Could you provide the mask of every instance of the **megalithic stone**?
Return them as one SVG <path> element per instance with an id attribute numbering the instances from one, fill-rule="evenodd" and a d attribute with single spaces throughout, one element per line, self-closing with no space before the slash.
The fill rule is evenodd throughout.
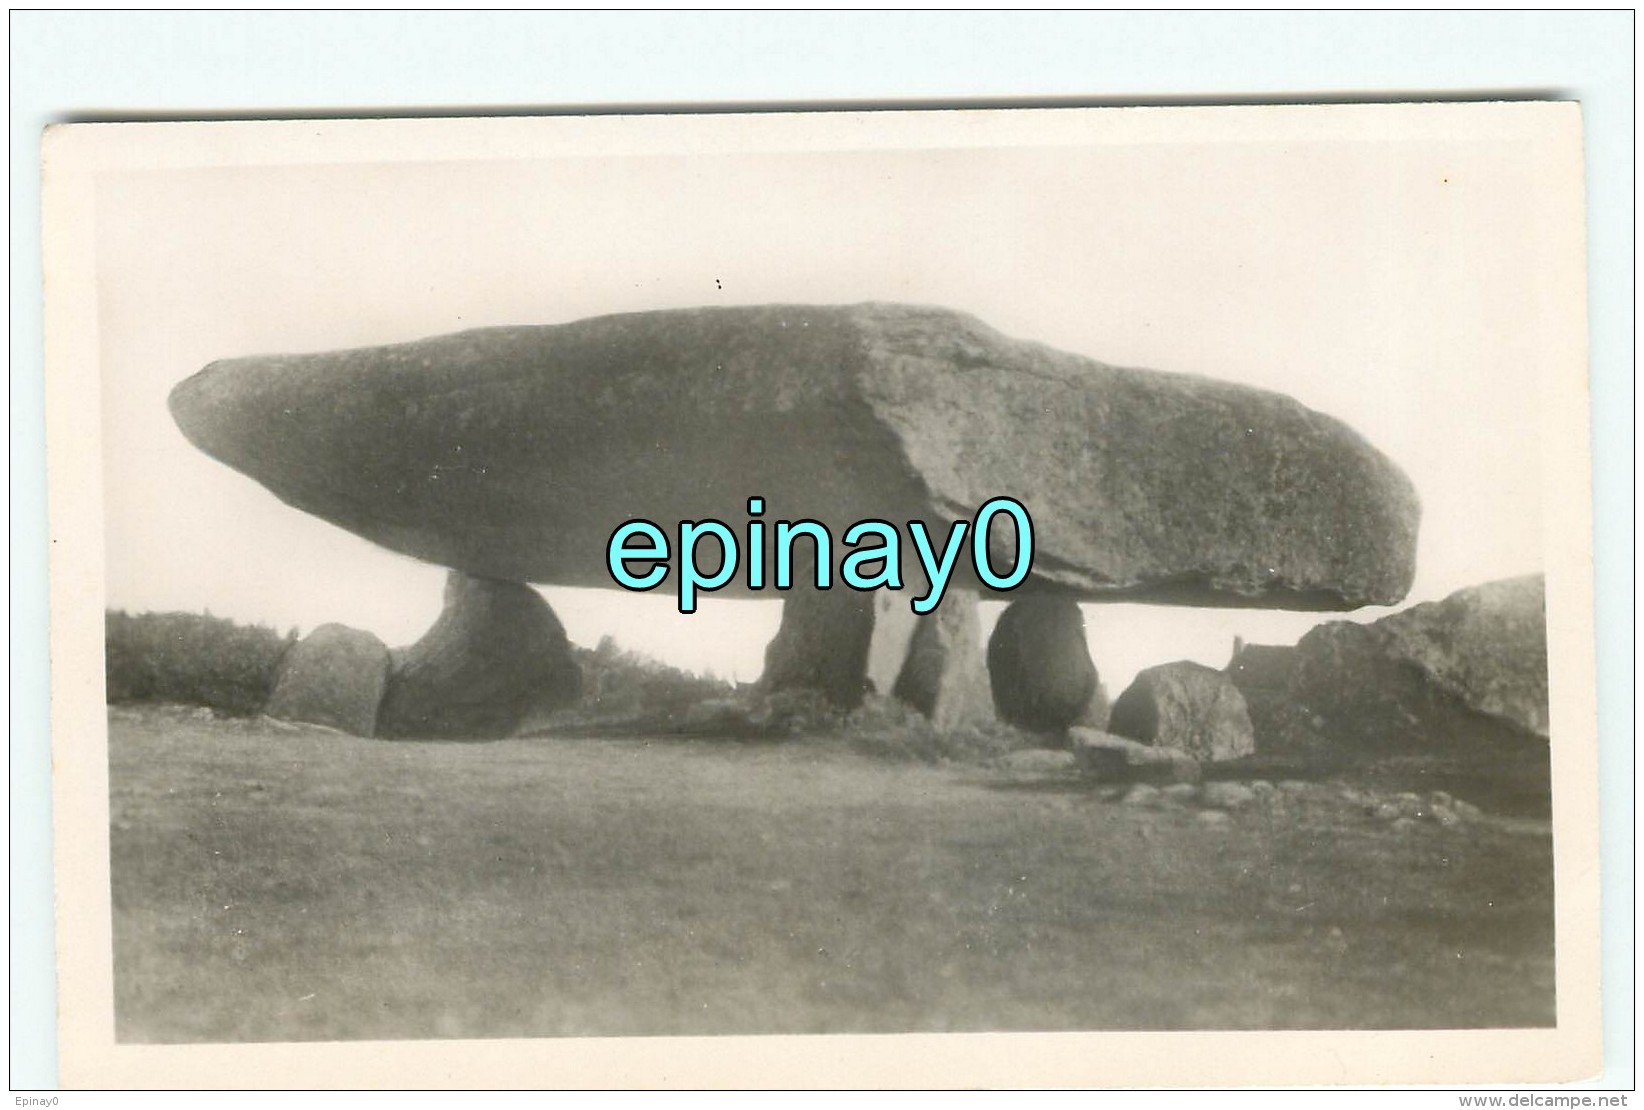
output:
<path id="1" fill-rule="evenodd" d="M 1255 735 L 1246 701 L 1235 683 L 1223 672 L 1186 659 L 1143 669 L 1114 703 L 1110 715 L 1110 729 L 1114 734 L 1157 746 L 1175 748 L 1203 762 L 1235 759 L 1256 753 Z"/>
<path id="2" fill-rule="evenodd" d="M 914 618 L 916 624 L 903 665 L 893 689 L 894 696 L 924 714 L 939 730 L 995 720 L 981 648 L 981 633 L 976 592 L 954 588 L 932 614 Z"/>
<path id="3" fill-rule="evenodd" d="M 390 654 L 386 646 L 371 633 L 332 623 L 318 627 L 286 651 L 278 671 L 275 687 L 264 713 L 277 719 L 323 725 L 364 737 L 376 736 L 378 716 L 390 667 Z"/>
<path id="4" fill-rule="evenodd" d="M 574 704 L 581 694 L 581 670 L 570 649 L 564 629 L 542 596 L 525 584 L 480 579 L 454 571 L 448 576 L 442 613 L 428 633 L 412 647 L 396 653 L 379 716 L 378 733 L 391 737 L 495 738 L 511 735 L 533 712 Z"/>
<path id="5" fill-rule="evenodd" d="M 610 316 L 551 326 L 491 328 L 396 345 L 317 354 L 260 356 L 216 362 L 172 390 L 170 411 L 189 440 L 296 506 L 394 550 L 486 578 L 611 589 L 606 550 L 611 534 L 626 521 L 745 520 L 750 496 L 763 497 L 771 519 L 815 518 L 841 535 L 856 520 L 923 521 L 938 535 L 996 495 L 1017 498 L 1033 517 L 1036 560 L 1026 589 L 1051 587 L 1079 599 L 1341 610 L 1401 600 L 1413 574 L 1419 503 L 1400 469 L 1346 425 L 1279 394 L 1200 377 L 1118 367 L 1003 335 L 970 316 L 938 308 L 866 304 L 688 309 Z M 996 518 L 988 549 L 1000 570 L 1012 566 L 1017 540 L 1008 518 Z M 914 589 L 925 579 L 910 542 L 902 548 L 902 580 Z M 774 597 L 738 574 L 724 588 L 725 595 Z M 963 557 L 951 586 L 980 586 Z"/>
<path id="6" fill-rule="evenodd" d="M 868 666 L 876 631 L 875 600 L 873 594 L 840 587 L 827 590 L 798 589 L 785 593 L 781 622 L 775 636 L 767 646 L 760 686 L 769 691 L 801 689 L 819 692 L 835 705 L 849 709 L 860 705 L 867 690 Z"/>
<path id="7" fill-rule="evenodd" d="M 826 591 L 795 590 L 786 596 L 781 626 L 767 649 L 762 685 L 766 690 L 813 689 L 843 708 L 855 708 L 869 692 L 893 696 L 916 709 L 942 729 L 994 719 L 981 654 L 981 638 L 975 591 L 953 588 L 933 614 L 913 616 L 904 594 L 868 593 L 837 587 Z"/>
<path id="8" fill-rule="evenodd" d="M 1056 595 L 1028 595 L 1012 601 L 1001 615 L 988 642 L 987 663 L 994 703 L 1002 720 L 1035 731 L 1058 732 L 1080 721 L 1088 709 L 1100 715 L 1106 707 L 1091 707 L 1099 685 L 1098 674 L 1089 654 L 1084 619 L 1075 599 Z"/>

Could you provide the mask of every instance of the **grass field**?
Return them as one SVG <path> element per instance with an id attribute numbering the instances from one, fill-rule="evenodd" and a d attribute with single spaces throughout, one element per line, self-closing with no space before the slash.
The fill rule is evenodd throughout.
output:
<path id="1" fill-rule="evenodd" d="M 391 743 L 169 708 L 110 710 L 111 823 L 117 1036 L 146 1042 L 458 1037 L 987 1030 L 1468 1027 L 1547 1025 L 1553 1021 L 1552 843 L 1545 820 L 1484 816 L 1458 825 L 1387 823 L 1335 784 L 1291 785 L 1219 818 L 1193 804 L 1131 805 L 1057 772 L 881 762 L 827 742 L 768 744 L 628 738 Z"/>

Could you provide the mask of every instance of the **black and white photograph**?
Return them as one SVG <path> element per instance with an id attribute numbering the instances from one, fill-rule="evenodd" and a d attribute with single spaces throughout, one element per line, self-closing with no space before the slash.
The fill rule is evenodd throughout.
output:
<path id="1" fill-rule="evenodd" d="M 64 1064 L 130 1079 L 146 1054 L 186 1050 L 207 1082 L 269 1084 L 272 1070 L 358 1046 L 354 1074 L 458 1059 L 469 1044 L 691 1043 L 705 1061 L 733 1046 L 884 1033 L 953 1057 L 948 1082 L 976 1084 L 959 1034 L 1079 1035 L 1067 1082 L 1558 1081 L 1597 1066 L 1597 896 L 1581 111 L 1567 102 L 75 124 L 44 141 L 53 530 L 90 539 L 53 552 L 54 652 L 84 673 L 53 685 L 63 979 L 64 1009 Z M 1103 1035 L 1268 1034 L 1172 1061 L 1102 1050 Z M 1347 1063 L 1296 1046 L 1295 1033 L 1342 1033 Z"/>

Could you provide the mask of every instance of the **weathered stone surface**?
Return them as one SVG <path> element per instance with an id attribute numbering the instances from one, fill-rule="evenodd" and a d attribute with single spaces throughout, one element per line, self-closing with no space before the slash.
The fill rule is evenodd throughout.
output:
<path id="1" fill-rule="evenodd" d="M 1313 724 L 1313 712 L 1291 694 L 1291 686 L 1296 668 L 1297 648 L 1293 645 L 1241 644 L 1237 646 L 1225 672 L 1244 697 L 1259 750 L 1264 754 L 1309 759 L 1325 756 L 1327 748 Z"/>
<path id="2" fill-rule="evenodd" d="M 1280 686 L 1255 687 L 1235 672 L 1233 678 L 1247 688 L 1264 751 L 1270 735 L 1276 747 L 1347 745 L 1371 751 L 1544 750 L 1548 734 L 1548 688 L 1543 579 L 1535 575 L 1462 590 L 1442 601 L 1417 605 L 1368 625 L 1333 621 L 1311 630 L 1293 649 L 1294 659 Z"/>
<path id="3" fill-rule="evenodd" d="M 576 703 L 581 691 L 581 673 L 560 622 L 540 594 L 521 583 L 493 581 L 453 572 L 447 577 L 444 611 L 427 634 L 413 646 L 397 654 L 379 719 L 383 735 L 402 737 L 494 738 L 511 735 L 532 712 Z"/>
<path id="4" fill-rule="evenodd" d="M 856 519 L 923 520 L 935 531 L 1003 492 L 1026 504 L 1036 525 L 1035 579 L 1084 598 L 1325 609 L 1398 601 L 1411 582 L 1419 508 L 1410 483 L 1394 465 L 1347 426 L 1278 394 L 1195 376 L 1120 368 L 1003 335 L 969 316 L 935 308 L 871 304 L 690 309 L 608 316 L 557 326 L 492 328 L 387 347 L 218 361 L 173 389 L 169 405 L 181 429 L 200 449 L 254 477 L 285 501 L 394 550 L 487 578 L 610 588 L 605 552 L 611 532 L 631 518 L 744 520 L 749 495 L 763 496 L 771 518 L 817 518 L 839 535 Z M 1000 518 L 990 537 L 998 567 L 1012 565 L 1015 531 Z M 911 544 L 904 544 L 904 582 L 923 582 Z M 735 576 L 725 592 L 747 593 L 746 576 Z"/>
<path id="5" fill-rule="evenodd" d="M 988 691 L 988 676 L 982 661 L 980 623 L 975 592 L 951 587 L 944 601 L 933 613 L 915 618 L 916 625 L 903 666 L 893 689 L 893 696 L 923 713 L 941 731 L 965 724 L 984 723 L 995 719 Z"/>
<path id="6" fill-rule="evenodd" d="M 265 714 L 276 719 L 323 725 L 364 737 L 375 736 L 390 665 L 390 654 L 383 642 L 373 634 L 333 623 L 319 626 L 285 652 Z"/>
<path id="7" fill-rule="evenodd" d="M 1114 733 L 1155 745 L 1181 750 L 1202 761 L 1234 759 L 1255 753 L 1255 737 L 1245 701 L 1238 689 L 1224 673 L 1188 660 L 1151 667 L 1139 673 L 1129 688 L 1113 704 L 1109 726 Z"/>
<path id="8" fill-rule="evenodd" d="M 907 660 L 920 620 L 912 611 L 903 594 L 887 591 L 876 591 L 872 594 L 874 619 L 866 663 L 866 681 L 870 692 L 887 695 L 893 692 Z"/>
<path id="9" fill-rule="evenodd" d="M 796 589 L 784 594 L 781 623 L 773 640 L 767 645 L 760 687 L 768 691 L 791 690 L 814 690 L 824 695 L 831 703 L 849 710 L 859 706 L 865 694 L 868 664 L 876 627 L 874 595 L 838 586 L 830 590 Z"/>
<path id="10" fill-rule="evenodd" d="M 1082 771 L 1100 782 L 1194 783 L 1202 776 L 1199 762 L 1185 752 L 1172 748 L 1158 747 L 1090 728 L 1074 727 L 1068 731 L 1069 743 Z"/>
<path id="11" fill-rule="evenodd" d="M 1001 719 L 1028 730 L 1058 732 L 1077 722 L 1090 705 L 1098 687 L 1098 677 L 1086 643 L 1084 619 L 1076 601 L 1066 596 L 1030 594 L 1013 600 L 1002 613 L 988 642 L 987 663 L 994 704 Z"/>
<path id="12" fill-rule="evenodd" d="M 1544 576 L 1536 574 L 1463 589 L 1438 602 L 1417 605 L 1379 621 L 1371 626 L 1387 638 L 1385 651 L 1420 668 L 1435 685 L 1471 709 L 1545 738 L 1550 734 Z"/>
<path id="13" fill-rule="evenodd" d="M 786 595 L 781 626 L 766 650 L 766 666 L 759 685 L 766 690 L 815 690 L 841 708 L 854 709 L 869 691 L 889 695 L 914 708 L 940 728 L 994 720 L 981 655 L 977 598 L 973 591 L 952 587 L 934 614 L 913 616 L 904 595 L 862 592 L 838 587 L 827 591 L 795 590 Z"/>

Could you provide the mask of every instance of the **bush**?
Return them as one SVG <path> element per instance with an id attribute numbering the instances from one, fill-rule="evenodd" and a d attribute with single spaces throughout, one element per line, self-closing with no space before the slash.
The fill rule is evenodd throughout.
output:
<path id="1" fill-rule="evenodd" d="M 294 629 L 285 636 L 264 626 L 243 626 L 208 614 L 172 613 L 128 614 L 120 610 L 106 613 L 105 655 L 108 699 L 109 703 L 160 702 L 204 706 L 232 715 L 250 716 L 261 712 L 272 694 L 280 659 L 298 637 Z"/>
<path id="2" fill-rule="evenodd" d="M 621 650 L 609 635 L 593 651 L 573 646 L 584 673 L 584 698 L 578 708 L 558 711 L 533 723 L 531 731 L 549 733 L 573 731 L 662 733 L 718 739 L 779 740 L 802 737 L 845 742 L 866 754 L 899 760 L 982 762 L 1021 748 L 1038 746 L 1042 741 L 1003 723 L 973 724 L 942 732 L 916 710 L 895 699 L 871 695 L 859 709 L 847 712 L 830 703 L 822 692 L 803 689 L 761 690 L 756 684 L 737 687 L 719 678 L 689 674 L 637 653 Z"/>
<path id="3" fill-rule="evenodd" d="M 730 683 L 713 675 L 701 676 L 686 672 L 640 654 L 619 648 L 612 637 L 604 636 L 594 650 L 571 645 L 582 671 L 583 695 L 579 707 L 551 715 L 559 723 L 609 723 L 666 729 L 682 724 L 691 708 L 699 703 L 725 698 L 736 692 Z"/>
<path id="4" fill-rule="evenodd" d="M 1002 722 L 974 723 L 944 730 L 938 728 L 918 710 L 894 698 L 870 695 L 859 708 L 847 712 L 832 704 L 820 691 L 789 689 L 766 693 L 755 688 L 699 706 L 685 721 L 700 726 L 685 731 L 722 736 L 775 740 L 801 737 L 820 740 L 844 740 L 852 749 L 874 756 L 904 761 L 981 763 L 1019 749 L 1039 746 L 1043 741 Z"/>
<path id="5" fill-rule="evenodd" d="M 686 734 L 749 739 L 776 740 L 799 736 L 837 733 L 845 715 L 818 691 L 795 689 L 767 692 L 750 685 L 729 697 L 698 703 L 687 712 L 680 730 Z"/>
<path id="6" fill-rule="evenodd" d="M 840 730 L 853 748 L 867 754 L 894 759 L 933 762 L 947 761 L 981 763 L 1017 750 L 1039 746 L 1040 740 L 1004 722 L 971 723 L 944 730 L 939 729 L 921 713 L 897 700 L 871 695 L 863 705 L 844 718 Z"/>

